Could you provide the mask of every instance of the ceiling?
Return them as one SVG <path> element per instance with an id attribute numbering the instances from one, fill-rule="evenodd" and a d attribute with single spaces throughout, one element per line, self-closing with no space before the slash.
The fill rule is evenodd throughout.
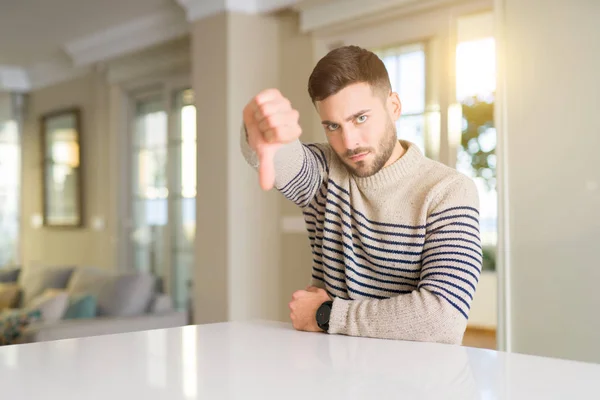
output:
<path id="1" fill-rule="evenodd" d="M 131 20 L 164 11 L 180 12 L 183 16 L 183 11 L 174 0 L 9 0 L 0 0 L 0 65 L 20 67 L 30 67 L 34 64 L 47 61 L 64 55 L 64 46 L 69 42 L 101 32 L 115 26 L 124 24 Z"/>

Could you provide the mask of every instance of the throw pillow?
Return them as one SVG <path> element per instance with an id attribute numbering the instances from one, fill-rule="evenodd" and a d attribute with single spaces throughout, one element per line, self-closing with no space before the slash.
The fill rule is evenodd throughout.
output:
<path id="1" fill-rule="evenodd" d="M 38 266 L 36 267 L 26 268 L 21 275 L 19 283 L 23 291 L 22 302 L 22 306 L 29 307 L 29 303 L 35 298 L 44 293 L 47 288 L 54 288 L 65 289 L 73 272 L 74 267 L 68 266 Z"/>
<path id="2" fill-rule="evenodd" d="M 11 308 L 16 307 L 19 301 L 21 292 L 21 288 L 16 284 L 0 283 L 0 311 Z"/>
<path id="3" fill-rule="evenodd" d="M 63 291 L 49 291 L 35 298 L 28 304 L 27 309 L 28 311 L 40 310 L 42 319 L 46 323 L 56 322 L 63 318 L 68 306 L 68 294 Z"/>
<path id="4" fill-rule="evenodd" d="M 21 267 L 0 267 L 0 282 L 5 283 L 13 283 L 17 282 L 18 279 L 21 271 Z"/>
<path id="5" fill-rule="evenodd" d="M 69 296 L 69 303 L 63 319 L 87 319 L 96 317 L 97 303 L 96 297 L 91 295 L 85 294 L 73 294 Z"/>
<path id="6" fill-rule="evenodd" d="M 5 312 L 0 315 L 0 346 L 5 345 L 9 345 L 17 343 L 26 328 L 32 323 L 38 321 L 41 317 L 41 312 L 37 310 L 32 311 L 18 310 L 17 311 Z"/>

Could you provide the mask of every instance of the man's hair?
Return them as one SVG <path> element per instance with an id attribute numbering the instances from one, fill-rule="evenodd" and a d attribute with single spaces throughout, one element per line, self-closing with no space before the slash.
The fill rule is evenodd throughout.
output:
<path id="1" fill-rule="evenodd" d="M 309 78 L 308 85 L 308 91 L 313 103 L 323 100 L 352 84 L 361 83 L 368 83 L 373 90 L 379 90 L 387 95 L 391 89 L 389 76 L 384 64 L 378 56 L 371 51 L 352 45 L 337 48 L 331 51 L 317 63 Z"/>

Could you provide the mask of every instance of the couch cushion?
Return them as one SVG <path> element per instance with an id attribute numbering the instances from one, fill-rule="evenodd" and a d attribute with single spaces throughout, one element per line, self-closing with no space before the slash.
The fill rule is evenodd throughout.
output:
<path id="1" fill-rule="evenodd" d="M 13 283 L 0 283 L 0 311 L 7 309 L 16 307 L 19 302 L 21 292 L 21 288 L 17 284 Z"/>
<path id="2" fill-rule="evenodd" d="M 109 281 L 114 276 L 114 272 L 100 268 L 85 266 L 75 268 L 66 290 L 72 295 L 75 294 L 85 294 L 92 295 L 96 297 L 98 296 L 105 282 Z"/>
<path id="3" fill-rule="evenodd" d="M 36 297 L 28 304 L 27 309 L 31 311 L 40 310 L 42 318 L 44 322 L 49 323 L 56 322 L 62 319 L 67 309 L 69 297 L 67 293 L 63 291 L 58 291 L 50 290 L 52 291 L 47 291 L 41 295 Z"/>
<path id="4" fill-rule="evenodd" d="M 65 289 L 74 270 L 74 266 L 37 266 L 24 270 L 20 277 L 20 283 L 23 293 L 21 305 L 27 307 L 32 300 L 38 296 L 44 293 L 44 291 L 51 288 L 60 289 Z"/>
<path id="5" fill-rule="evenodd" d="M 121 317 L 136 316 L 146 313 L 153 295 L 155 283 L 155 278 L 151 275 L 140 272 L 118 274 L 105 281 L 100 290 L 98 297 L 98 307 L 97 312 L 99 316 L 108 316 Z"/>
<path id="6" fill-rule="evenodd" d="M 21 270 L 19 267 L 3 267 L 1 268 L 0 269 L 0 283 L 14 283 L 18 280 Z"/>

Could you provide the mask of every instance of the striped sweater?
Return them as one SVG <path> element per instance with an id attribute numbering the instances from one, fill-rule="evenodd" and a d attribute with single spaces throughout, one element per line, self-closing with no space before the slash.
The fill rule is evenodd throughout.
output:
<path id="1" fill-rule="evenodd" d="M 286 197 L 302 208 L 313 256 L 312 285 L 326 289 L 334 301 L 328 333 L 381 338 L 460 344 L 465 330 L 470 308 L 482 267 L 482 253 L 479 230 L 478 195 L 473 181 L 457 171 L 425 157 L 415 145 L 401 140 L 406 152 L 399 160 L 370 177 L 363 178 L 352 176 L 327 144 L 306 144 L 296 141 L 282 147 L 275 156 L 275 187 Z M 257 158 L 242 134 L 242 152 L 250 165 L 258 168 Z"/>

